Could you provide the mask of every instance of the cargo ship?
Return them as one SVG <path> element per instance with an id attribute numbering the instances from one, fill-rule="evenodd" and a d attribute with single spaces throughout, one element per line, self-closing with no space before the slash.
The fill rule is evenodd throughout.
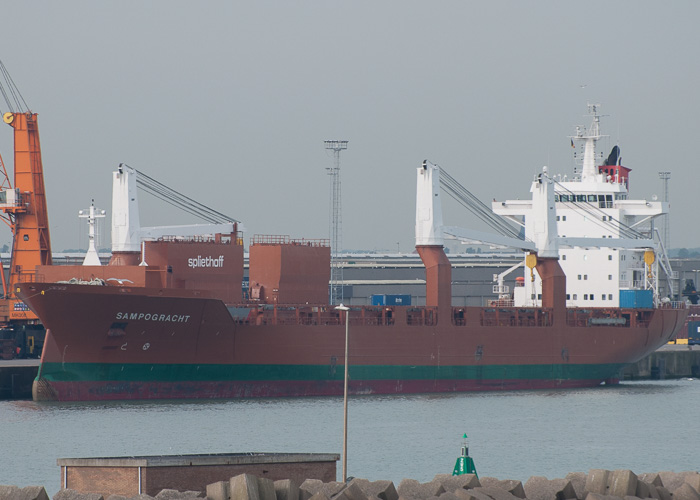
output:
<path id="1" fill-rule="evenodd" d="M 426 268 L 426 306 L 344 306 L 329 304 L 330 248 L 326 240 L 304 240 L 278 236 L 253 236 L 249 248 L 249 290 L 242 296 L 243 247 L 237 223 L 208 237 L 168 234 L 168 229 L 144 239 L 133 214 L 133 171 L 121 167 L 114 177 L 112 266 L 75 266 L 75 280 L 60 282 L 52 278 L 52 266 L 39 267 L 36 274 L 44 279 L 17 284 L 17 294 L 47 327 L 46 341 L 33 391 L 35 400 L 79 401 L 190 398 L 224 398 L 343 395 L 345 340 L 348 334 L 349 394 L 392 394 L 587 387 L 616 382 L 621 368 L 646 356 L 672 338 L 683 327 L 687 314 L 684 304 L 661 300 L 651 284 L 645 283 L 653 302 L 622 307 L 611 302 L 605 307 L 567 307 L 567 277 L 560 264 L 562 249 L 584 245 L 643 251 L 646 277 L 654 276 L 654 241 L 645 237 L 563 238 L 558 234 L 557 215 L 561 203 L 562 190 L 545 169 L 534 177 L 527 209 L 525 238 L 494 237 L 447 227 L 442 224 L 440 167 L 426 161 L 417 168 L 416 248 Z M 451 266 L 444 249 L 446 235 L 519 248 L 525 252 L 525 274 L 532 303 L 505 303 L 499 299 L 484 307 L 452 307 Z M 603 165 L 596 168 L 602 183 L 614 181 Z M 594 151 L 587 147 L 584 162 L 589 170 Z M 587 146 L 595 136 L 580 136 Z"/>

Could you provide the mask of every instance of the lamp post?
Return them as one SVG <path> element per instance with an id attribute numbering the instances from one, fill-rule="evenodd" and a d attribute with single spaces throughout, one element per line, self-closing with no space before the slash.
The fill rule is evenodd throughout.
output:
<path id="1" fill-rule="evenodd" d="M 344 484 L 347 479 L 347 428 L 348 408 L 347 404 L 348 388 L 348 355 L 349 311 L 350 307 L 344 306 L 342 303 L 334 309 L 346 312 L 345 313 L 345 360 L 344 367 L 345 365 L 344 382 L 344 413 L 343 436 L 343 452 L 342 475 L 342 480 Z"/>

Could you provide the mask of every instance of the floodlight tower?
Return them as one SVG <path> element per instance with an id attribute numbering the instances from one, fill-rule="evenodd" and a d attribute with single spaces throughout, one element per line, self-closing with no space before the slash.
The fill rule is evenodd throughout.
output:
<path id="1" fill-rule="evenodd" d="M 341 228 L 342 224 L 341 203 L 340 160 L 340 151 L 347 149 L 348 141 L 334 140 L 328 140 L 324 142 L 326 150 L 333 151 L 334 159 L 334 166 L 330 168 L 326 168 L 331 181 L 330 202 L 330 226 L 331 248 L 331 284 L 330 303 L 335 304 L 343 301 L 342 272 L 339 256 L 342 244 L 342 235 Z"/>
<path id="2" fill-rule="evenodd" d="M 668 213 L 663 216 L 664 225 L 663 230 L 663 242 L 665 252 L 670 252 L 670 221 Z M 669 202 L 669 191 L 668 187 L 670 178 L 672 172 L 666 171 L 664 172 L 659 172 L 659 177 L 662 181 L 664 185 L 663 194 L 663 201 L 667 203 Z"/>

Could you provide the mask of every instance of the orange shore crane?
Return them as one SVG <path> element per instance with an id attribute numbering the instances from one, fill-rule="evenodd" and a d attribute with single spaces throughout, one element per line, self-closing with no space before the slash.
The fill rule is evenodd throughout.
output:
<path id="1" fill-rule="evenodd" d="M 10 227 L 13 234 L 9 285 L 5 293 L 9 320 L 36 320 L 37 318 L 14 294 L 15 285 L 20 282 L 32 281 L 36 280 L 36 265 L 52 265 L 52 257 L 49 230 L 47 205 L 44 183 L 37 114 L 29 112 L 23 113 L 6 112 L 3 116 L 3 121 L 14 128 L 14 188 L 9 187 L 0 192 L 0 208 L 5 214 L 3 218 Z M 2 185 L 11 185 L 3 168 L 4 179 Z"/>
<path id="2" fill-rule="evenodd" d="M 0 157 L 0 218 L 10 227 L 13 237 L 9 267 L 9 280 L 5 274 L 4 263 L 0 262 L 0 274 L 2 285 L 2 296 L 0 300 L 0 359 L 41 355 L 46 330 L 37 317 L 16 295 L 16 285 L 21 282 L 37 281 L 37 265 L 52 265 L 52 259 L 47 206 L 37 114 L 32 112 L 0 60 L 0 76 L 4 82 L 0 82 L 0 90 L 7 106 L 0 114 L 4 123 L 13 128 L 14 174 L 11 179 Z"/>

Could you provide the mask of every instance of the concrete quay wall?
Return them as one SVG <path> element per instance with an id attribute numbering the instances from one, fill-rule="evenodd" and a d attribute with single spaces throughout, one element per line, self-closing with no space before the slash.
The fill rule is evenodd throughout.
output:
<path id="1" fill-rule="evenodd" d="M 21 399 L 32 399 L 32 384 L 38 372 L 39 360 L 23 360 L 6 360 L 0 361 L 0 400 Z"/>
<path id="2" fill-rule="evenodd" d="M 662 379 L 669 378 L 700 377 L 700 346 L 676 345 L 669 345 L 663 347 L 640 361 L 630 365 L 623 369 L 621 378 L 625 380 Z"/>

